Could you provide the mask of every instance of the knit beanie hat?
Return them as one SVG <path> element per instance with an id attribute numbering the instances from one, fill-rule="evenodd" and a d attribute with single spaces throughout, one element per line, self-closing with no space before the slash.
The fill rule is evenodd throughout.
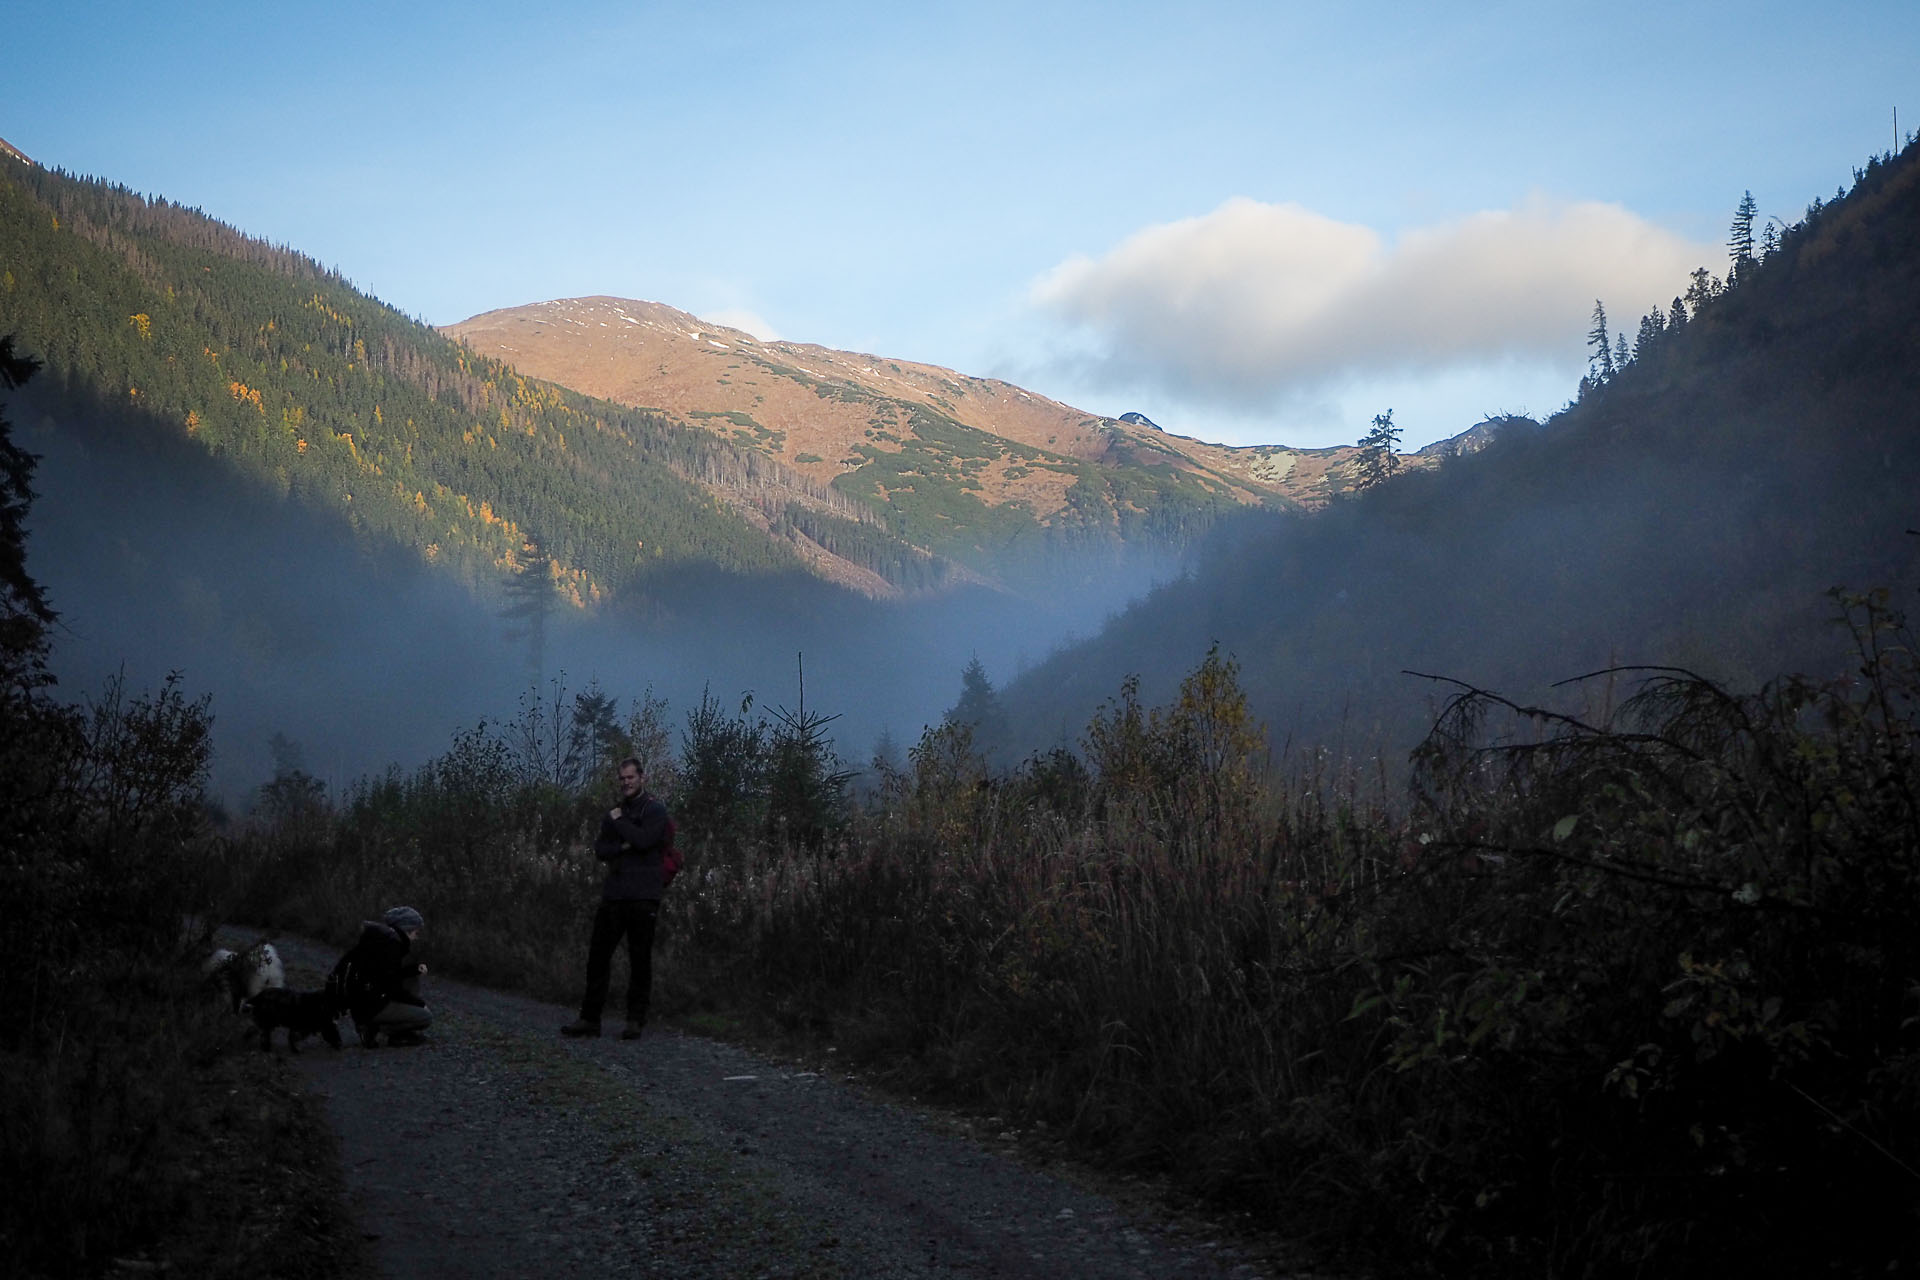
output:
<path id="1" fill-rule="evenodd" d="M 424 918 L 416 909 L 406 906 L 396 906 L 384 912 L 384 921 L 389 927 L 402 932 L 424 928 Z"/>

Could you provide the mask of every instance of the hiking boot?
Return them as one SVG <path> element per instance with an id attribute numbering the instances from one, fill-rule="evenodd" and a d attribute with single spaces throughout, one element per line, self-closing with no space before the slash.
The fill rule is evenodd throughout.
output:
<path id="1" fill-rule="evenodd" d="M 597 1021 L 592 1021 L 582 1017 L 560 1027 L 560 1032 L 563 1036 L 572 1037 L 597 1037 L 601 1035 L 601 1024 Z"/>
<path id="2" fill-rule="evenodd" d="M 624 1027 L 619 1036 L 620 1040 L 629 1041 L 642 1039 L 643 1029 L 643 1024 L 629 1021 Z"/>

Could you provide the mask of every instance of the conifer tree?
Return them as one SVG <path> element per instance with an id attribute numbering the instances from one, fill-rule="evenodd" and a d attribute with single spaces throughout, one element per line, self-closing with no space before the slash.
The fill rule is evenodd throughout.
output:
<path id="1" fill-rule="evenodd" d="M 979 657 L 975 654 L 962 672 L 962 692 L 957 704 L 947 713 L 948 723 L 971 726 L 976 741 L 997 741 L 1005 726 L 1004 714 L 993 686 Z"/>
<path id="2" fill-rule="evenodd" d="M 1642 318 L 1636 338 L 1633 352 L 1635 359 L 1643 357 L 1658 343 L 1665 330 L 1665 314 L 1657 307 Z"/>
<path id="3" fill-rule="evenodd" d="M 1698 317 L 1703 307 L 1722 291 L 1721 283 L 1708 272 L 1705 267 L 1695 268 L 1691 275 L 1691 281 L 1684 296 L 1688 311 L 1692 317 Z"/>
<path id="4" fill-rule="evenodd" d="M 1730 230 L 1728 247 L 1732 263 L 1729 276 L 1729 283 L 1733 282 L 1746 267 L 1754 261 L 1754 222 L 1757 211 L 1757 205 L 1750 190 L 1745 193 L 1737 208 Z"/>
<path id="5" fill-rule="evenodd" d="M 1747 192 L 1740 200 L 1740 207 L 1734 210 L 1734 223 L 1726 233 L 1726 252 L 1732 261 L 1726 270 L 1726 283 L 1730 289 L 1740 281 L 1740 277 L 1753 263 L 1753 217 L 1760 207 L 1753 202 L 1753 192 Z"/>
<path id="6" fill-rule="evenodd" d="M 525 642 L 528 672 L 536 686 L 544 674 L 544 650 L 548 622 L 558 602 L 548 570 L 549 559 L 536 552 L 519 571 L 508 576 L 504 585 L 506 602 L 499 615 L 509 623 L 505 638 L 511 642 Z"/>
<path id="7" fill-rule="evenodd" d="M 1614 371 L 1611 339 L 1609 334 L 1607 318 L 1601 301 L 1596 300 L 1588 342 L 1595 352 L 1590 358 L 1590 368 L 1593 372 L 1596 382 L 1605 381 Z"/>
<path id="8" fill-rule="evenodd" d="M 848 785 L 855 772 L 842 767 L 826 729 L 839 716 L 807 711 L 804 700 L 804 663 L 799 664 L 799 702 L 795 710 L 776 708 L 766 741 L 764 763 L 766 834 L 780 844 L 816 850 L 845 823 L 848 807 Z"/>
<path id="9" fill-rule="evenodd" d="M 39 585 L 26 573 L 24 520 L 33 495 L 31 481 L 35 457 L 12 442 L 5 414 L 0 412 L 0 673 L 9 681 L 38 668 L 38 660 L 44 649 L 46 627 L 56 618 Z M 20 387 L 39 367 L 35 360 L 14 354 L 12 336 L 0 337 L 0 389 L 11 390 Z"/>
<path id="10" fill-rule="evenodd" d="M 1354 486 L 1356 490 L 1370 489 L 1392 478 L 1399 468 L 1400 460 L 1395 450 L 1402 431 L 1393 424 L 1391 408 L 1384 413 L 1373 418 L 1371 429 L 1358 441 L 1361 451 L 1357 458 Z"/>

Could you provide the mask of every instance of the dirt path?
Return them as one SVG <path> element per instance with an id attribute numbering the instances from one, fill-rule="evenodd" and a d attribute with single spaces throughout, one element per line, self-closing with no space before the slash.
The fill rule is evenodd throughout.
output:
<path id="1" fill-rule="evenodd" d="M 1276 1272 L 1201 1231 L 1145 1220 L 1110 1199 L 1024 1166 L 999 1143 L 982 1143 L 941 1117 L 876 1099 L 853 1086 L 699 1037 L 651 1029 L 640 1042 L 563 1040 L 554 1033 L 570 1010 L 436 978 L 427 993 L 437 1018 L 427 1046 L 363 1051 L 343 1023 L 345 1050 L 307 1040 L 298 1069 L 337 1133 L 352 1205 L 386 1275 L 414 1277 L 559 1276 L 768 1277 L 1257 1277 Z M 315 987 L 334 956 L 321 946 L 278 938 L 295 986 Z"/>

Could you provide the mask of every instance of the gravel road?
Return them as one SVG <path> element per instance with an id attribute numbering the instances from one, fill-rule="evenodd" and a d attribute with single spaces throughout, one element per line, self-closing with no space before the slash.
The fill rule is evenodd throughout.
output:
<path id="1" fill-rule="evenodd" d="M 426 1046 L 362 1050 L 343 1022 L 344 1050 L 307 1039 L 297 1069 L 337 1134 L 352 1206 L 385 1274 L 398 1277 L 582 1276 L 735 1277 L 1254 1277 L 1280 1274 L 1269 1253 L 1249 1251 L 1190 1222 L 1167 1221 L 1019 1161 L 1007 1140 L 976 1137 L 951 1117 L 878 1099 L 855 1083 L 768 1060 L 727 1044 L 651 1027 L 642 1041 L 563 1040 L 555 1032 L 572 1010 L 434 977 L 425 991 L 437 1017 Z M 316 987 L 335 954 L 318 944 L 277 937 L 295 987 Z"/>

